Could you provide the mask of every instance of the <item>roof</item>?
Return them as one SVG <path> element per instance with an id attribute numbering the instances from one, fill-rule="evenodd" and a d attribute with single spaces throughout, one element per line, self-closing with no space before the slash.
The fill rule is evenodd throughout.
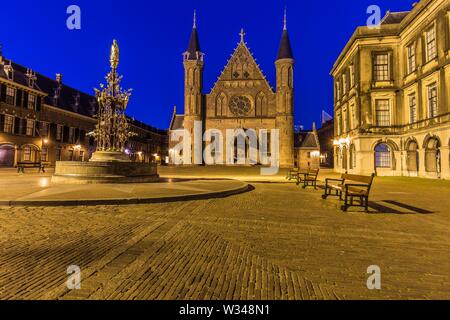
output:
<path id="1" fill-rule="evenodd" d="M 411 11 L 397 12 L 388 12 L 381 23 L 381 28 L 371 28 L 364 26 L 357 27 L 355 31 L 341 52 L 333 66 L 333 67 L 330 73 L 332 76 L 338 68 L 340 64 L 345 58 L 348 52 L 359 39 L 372 38 L 379 38 L 382 36 L 398 36 L 405 30 L 416 17 L 427 10 L 428 8 L 435 0 L 422 0 L 413 4 L 413 8 Z"/>
<path id="2" fill-rule="evenodd" d="M 53 106 L 72 112 L 91 117 L 96 113 L 97 107 L 97 103 L 95 97 L 70 87 L 62 83 L 60 83 L 41 74 L 35 72 L 36 80 L 32 86 L 29 86 L 28 79 L 26 75 L 28 68 L 25 67 L 12 61 L 6 61 L 3 58 L 4 64 L 0 66 L 0 77 L 7 79 L 4 69 L 5 64 L 11 63 L 13 70 L 13 76 L 12 81 L 16 83 L 30 88 L 45 93 L 44 103 L 48 105 Z"/>
<path id="3" fill-rule="evenodd" d="M 381 22 L 382 25 L 395 24 L 401 23 L 406 16 L 410 13 L 410 11 L 396 12 L 390 12 L 388 11 L 385 16 Z"/>
<path id="4" fill-rule="evenodd" d="M 187 59 L 190 60 L 197 60 L 197 52 L 201 52 L 199 39 L 197 31 L 197 28 L 194 26 L 193 28 L 186 53 L 188 53 L 188 55 Z"/>
<path id="5" fill-rule="evenodd" d="M 284 59 L 294 59 L 294 57 L 292 51 L 291 45 L 287 29 L 286 28 L 283 32 L 278 52 L 277 60 Z"/>
<path id="6" fill-rule="evenodd" d="M 10 63 L 14 71 L 12 81 L 18 84 L 40 91 L 45 94 L 44 100 L 44 104 L 52 106 L 71 112 L 90 117 L 93 117 L 96 113 L 98 109 L 96 98 L 93 96 L 73 88 L 55 80 L 49 78 L 36 72 L 36 80 L 32 87 L 29 86 L 28 79 L 26 75 L 28 68 L 9 60 L 3 59 L 4 64 L 0 64 L 0 77 L 7 79 L 7 76 L 4 70 L 4 66 L 5 64 L 9 65 Z M 148 131 L 163 135 L 167 133 L 165 130 L 158 129 L 141 122 L 130 117 L 128 117 L 130 124 Z"/>
<path id="7" fill-rule="evenodd" d="M 294 144 L 295 142 L 295 148 L 308 148 L 312 149 L 313 148 L 315 149 L 320 147 L 319 145 L 318 138 L 315 132 L 313 131 L 302 131 L 300 132 L 295 134 L 295 139 Z"/>
<path id="8" fill-rule="evenodd" d="M 177 130 L 184 129 L 184 115 L 174 115 L 170 126 L 170 130 Z"/>

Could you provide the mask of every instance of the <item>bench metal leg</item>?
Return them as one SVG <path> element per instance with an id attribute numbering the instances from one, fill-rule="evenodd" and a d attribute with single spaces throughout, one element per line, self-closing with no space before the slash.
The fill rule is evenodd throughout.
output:
<path id="1" fill-rule="evenodd" d="M 341 208 L 342 210 L 342 211 L 346 212 L 348 208 L 348 196 L 349 195 L 345 194 L 344 205 L 343 204 Z"/>
<path id="2" fill-rule="evenodd" d="M 329 186 L 325 185 L 325 190 L 323 196 L 322 194 L 322 199 L 325 199 L 323 200 L 327 199 L 328 195 L 328 187 Z"/>
<path id="3" fill-rule="evenodd" d="M 369 210 L 368 205 L 369 207 L 369 204 L 368 197 L 365 197 L 364 201 L 365 199 L 365 212 L 367 213 Z"/>

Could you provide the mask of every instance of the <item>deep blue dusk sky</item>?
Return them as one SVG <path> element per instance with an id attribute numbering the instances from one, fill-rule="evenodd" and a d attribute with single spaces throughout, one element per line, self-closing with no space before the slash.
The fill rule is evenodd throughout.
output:
<path id="1" fill-rule="evenodd" d="M 117 39 L 121 50 L 120 73 L 124 75 L 123 87 L 134 89 L 128 111 L 129 115 L 156 127 L 168 128 L 174 105 L 183 113 L 183 77 L 182 52 L 186 50 L 192 26 L 193 9 L 197 9 L 198 20 L 197 24 L 202 51 L 206 53 L 205 76 L 205 92 L 209 92 L 237 44 L 241 27 L 245 27 L 247 43 L 270 82 L 274 86 L 274 63 L 282 31 L 283 10 L 286 4 L 288 11 L 288 28 L 296 60 L 295 81 L 295 123 L 310 128 L 313 121 L 319 122 L 322 109 L 332 114 L 333 94 L 332 80 L 329 73 L 335 60 L 357 26 L 365 24 L 368 16 L 365 11 L 370 4 L 380 5 L 383 15 L 387 10 L 396 11 L 410 10 L 415 0 L 360 0 L 326 1 L 274 0 L 270 1 L 252 0 L 207 1 L 175 0 L 157 1 L 77 0 L 17 0 L 2 2 L 2 17 L 0 21 L 0 42 L 4 46 L 3 52 L 6 57 L 53 78 L 56 73 L 62 73 L 64 83 L 91 94 L 107 73 L 109 49 L 113 39 Z M 82 14 L 82 30 L 69 31 L 66 27 L 67 7 L 73 4 L 80 6 Z"/>

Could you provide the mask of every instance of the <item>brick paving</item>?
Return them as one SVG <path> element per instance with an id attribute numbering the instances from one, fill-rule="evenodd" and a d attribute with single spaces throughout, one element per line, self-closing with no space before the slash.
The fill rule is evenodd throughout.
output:
<path id="1" fill-rule="evenodd" d="M 84 207 L 0 208 L 0 299 L 323 299 L 429 299 L 433 298 L 450 299 L 450 198 L 450 182 L 399 178 L 376 178 L 371 214 L 364 214 L 358 209 L 345 214 L 340 212 L 338 200 L 321 200 L 321 190 L 304 190 L 290 183 L 253 183 L 254 191 L 225 198 L 160 204 Z M 80 265 L 82 274 L 82 290 L 68 290 L 65 284 L 69 265 Z M 382 273 L 382 289 L 374 291 L 366 289 L 368 265 L 379 265 Z"/>

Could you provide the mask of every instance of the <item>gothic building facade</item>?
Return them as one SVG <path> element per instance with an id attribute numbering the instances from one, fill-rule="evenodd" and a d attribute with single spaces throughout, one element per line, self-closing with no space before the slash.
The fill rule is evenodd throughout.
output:
<path id="1" fill-rule="evenodd" d="M 201 49 L 195 21 L 188 48 L 183 57 L 185 75 L 184 89 L 184 115 L 174 114 L 170 128 L 172 132 L 179 130 L 185 130 L 193 136 L 195 122 L 202 123 L 203 132 L 212 129 L 219 130 L 225 138 L 227 130 L 253 129 L 258 133 L 263 130 L 279 129 L 279 166 L 284 167 L 292 167 L 294 163 L 294 83 L 293 79 L 294 71 L 294 61 L 287 29 L 285 23 L 278 55 L 275 62 L 276 70 L 276 91 L 271 87 L 257 64 L 244 39 L 244 30 L 240 33 L 241 38 L 230 59 L 210 92 L 205 95 L 203 86 L 204 56 Z M 269 132 L 267 139 L 269 147 L 266 153 L 270 154 L 271 137 Z M 217 163 L 226 163 L 225 152 L 219 156 L 224 158 Z M 191 149 L 192 163 L 197 163 L 194 158 L 196 153 Z M 227 148 L 223 138 L 223 151 Z M 171 141 L 171 150 L 176 142 Z"/>
<path id="2" fill-rule="evenodd" d="M 364 174 L 407 176 L 450 179 L 450 0 L 422 0 L 413 5 L 413 10 L 404 12 L 388 12 L 378 28 L 358 27 L 336 62 L 332 71 L 335 82 L 335 167 L 337 171 Z"/>

